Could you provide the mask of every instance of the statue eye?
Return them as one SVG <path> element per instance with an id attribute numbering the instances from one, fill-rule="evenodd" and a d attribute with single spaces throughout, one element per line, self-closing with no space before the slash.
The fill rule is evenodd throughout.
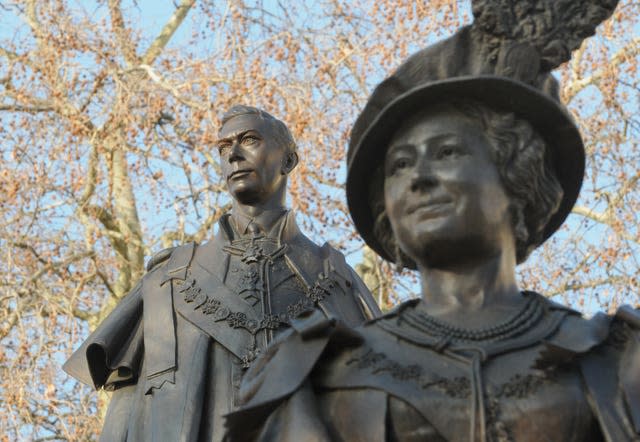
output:
<path id="1" fill-rule="evenodd" d="M 408 159 L 404 158 L 398 158 L 394 163 L 394 169 L 403 169 L 409 166 L 409 162 Z"/>
<path id="2" fill-rule="evenodd" d="M 405 157 L 398 157 L 393 160 L 390 165 L 391 166 L 387 168 L 387 175 L 392 175 L 398 171 L 404 169 L 405 169 L 411 166 L 411 162 L 409 158 Z"/>
<path id="3" fill-rule="evenodd" d="M 252 145 L 258 142 L 258 138 L 252 135 L 248 135 L 242 138 L 242 144 L 247 145 Z"/>
<path id="4" fill-rule="evenodd" d="M 392 146 L 387 153 L 384 164 L 384 171 L 386 176 L 390 176 L 401 170 L 410 168 L 415 165 L 416 157 L 416 151 L 414 146 L 410 145 L 402 145 L 398 146 Z"/>
<path id="5" fill-rule="evenodd" d="M 438 151 L 437 156 L 438 159 L 444 159 L 449 158 L 460 155 L 462 153 L 461 148 L 455 145 L 446 145 L 441 147 Z"/>
<path id="6" fill-rule="evenodd" d="M 231 146 L 229 143 L 223 143 L 225 144 L 219 144 L 217 147 L 220 154 L 221 155 L 227 154 L 225 153 L 228 152 Z"/>

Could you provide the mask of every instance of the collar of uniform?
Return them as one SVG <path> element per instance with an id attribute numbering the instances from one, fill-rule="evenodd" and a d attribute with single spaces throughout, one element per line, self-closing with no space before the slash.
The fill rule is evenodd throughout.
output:
<path id="1" fill-rule="evenodd" d="M 295 221 L 295 215 L 292 210 L 282 209 L 273 209 L 275 210 L 266 211 L 256 217 L 252 218 L 241 215 L 233 215 L 229 213 L 222 216 L 219 223 L 220 227 L 220 232 L 227 241 L 246 235 L 249 224 L 253 221 L 263 229 L 268 237 L 274 238 L 281 242 L 287 242 L 299 234 L 299 230 Z"/>
<path id="2" fill-rule="evenodd" d="M 272 236 L 273 231 L 287 212 L 287 209 L 280 208 L 265 211 L 255 217 L 251 217 L 238 213 L 232 213 L 230 217 L 231 222 L 230 223 L 239 236 L 243 236 L 248 234 L 248 227 L 251 222 L 253 222 L 264 232 L 269 236 Z"/>

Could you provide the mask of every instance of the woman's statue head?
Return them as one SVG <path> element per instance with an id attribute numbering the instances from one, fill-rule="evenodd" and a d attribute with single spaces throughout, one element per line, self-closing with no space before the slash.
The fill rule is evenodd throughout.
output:
<path id="1" fill-rule="evenodd" d="M 516 261 L 521 263 L 535 247 L 542 242 L 545 227 L 561 203 L 563 191 L 547 158 L 545 142 L 531 124 L 509 112 L 499 112 L 482 103 L 468 100 L 459 100 L 419 112 L 405 120 L 391 136 L 383 163 L 379 164 L 369 185 L 368 198 L 374 221 L 373 232 L 384 249 L 397 263 L 413 267 L 419 254 L 435 263 L 452 259 L 471 258 L 474 253 L 492 253 L 502 251 L 504 236 L 511 234 Z"/>
<path id="2" fill-rule="evenodd" d="M 408 242 L 393 236 L 401 225 L 388 218 L 401 218 L 401 213 L 389 214 L 391 198 L 385 198 L 384 189 L 388 189 L 385 166 L 389 150 L 401 137 L 434 119 L 439 119 L 438 125 L 444 127 L 454 134 L 463 135 L 466 144 L 480 140 L 486 145 L 488 164 L 472 163 L 465 173 L 468 179 L 477 178 L 481 168 L 494 167 L 502 190 L 508 199 L 508 224 L 515 263 L 523 262 L 530 253 L 547 239 L 561 226 L 576 201 L 583 178 L 585 154 L 581 136 L 571 117 L 557 98 L 557 82 L 552 78 L 546 78 L 541 89 L 506 77 L 492 75 L 477 75 L 437 79 L 394 94 L 390 93 L 392 81 L 385 80 L 382 87 L 377 88 L 354 128 L 348 154 L 347 198 L 351 215 L 359 232 L 367 244 L 384 258 L 406 267 L 415 268 L 417 255 L 446 258 L 446 253 L 455 253 L 454 243 L 441 236 L 441 241 L 424 243 L 432 249 L 410 250 L 421 243 L 417 236 Z M 461 260 L 473 257 L 473 253 L 482 251 L 490 243 L 498 247 L 492 236 L 504 230 L 494 231 L 479 218 L 482 213 L 471 211 L 458 219 L 468 234 L 465 253 L 461 249 L 455 256 Z M 486 198 L 485 204 L 490 203 L 496 196 L 477 194 Z M 417 170 L 429 170 L 431 165 L 424 163 Z"/>

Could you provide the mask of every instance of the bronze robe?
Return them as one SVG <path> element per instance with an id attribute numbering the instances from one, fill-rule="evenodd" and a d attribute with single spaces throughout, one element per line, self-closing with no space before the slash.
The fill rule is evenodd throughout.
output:
<path id="1" fill-rule="evenodd" d="M 514 332 L 502 333 L 499 327 L 485 330 L 490 339 L 481 339 L 480 334 L 462 339 L 450 339 L 433 333 L 420 300 L 408 301 L 393 312 L 356 329 L 351 329 L 317 315 L 308 319 L 278 346 L 270 349 L 246 374 L 240 390 L 245 405 L 228 417 L 230 441 L 362 441 L 372 442 L 395 441 L 502 441 L 600 441 L 619 442 L 640 440 L 640 312 L 623 306 L 615 316 L 599 314 L 590 320 L 535 293 L 527 293 L 530 305 L 521 322 L 513 321 L 503 327 Z"/>
<path id="2" fill-rule="evenodd" d="M 188 244 L 164 253 L 153 260 L 155 265 L 71 357 L 63 367 L 67 372 L 84 383 L 113 391 L 100 441 L 220 441 L 224 433 L 223 416 L 233 409 L 241 376 L 256 355 L 299 314 L 316 307 L 353 325 L 377 315 L 379 310 L 363 283 L 345 261 L 343 256 L 327 244 L 318 247 L 299 231 L 293 215 L 288 212 L 279 219 L 268 233 L 245 235 L 232 226 L 227 215 L 220 220 L 218 232 L 211 241 L 200 246 Z"/>

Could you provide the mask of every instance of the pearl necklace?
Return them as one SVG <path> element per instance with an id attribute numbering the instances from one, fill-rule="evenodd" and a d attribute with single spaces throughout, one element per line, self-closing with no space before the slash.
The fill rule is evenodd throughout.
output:
<path id="1" fill-rule="evenodd" d="M 414 328 L 433 336 L 446 338 L 457 341 L 495 341 L 507 339 L 520 335 L 527 331 L 541 319 L 544 313 L 544 309 L 537 295 L 527 295 L 529 299 L 522 308 L 509 318 L 493 326 L 476 329 L 472 329 L 456 326 L 427 314 L 413 310 L 405 310 L 401 315 L 402 320 Z"/>

